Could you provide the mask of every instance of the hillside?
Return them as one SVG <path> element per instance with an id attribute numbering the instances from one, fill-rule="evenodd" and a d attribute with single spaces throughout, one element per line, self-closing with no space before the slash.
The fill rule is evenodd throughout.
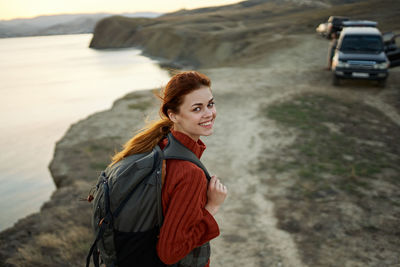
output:
<path id="1" fill-rule="evenodd" d="M 101 20 L 96 26 L 90 47 L 99 49 L 128 47 L 133 46 L 142 48 L 145 54 L 158 58 L 170 63 L 199 67 L 206 67 L 231 66 L 240 63 L 255 62 L 269 53 L 271 49 L 278 48 L 286 35 L 305 33 L 313 33 L 317 25 L 326 20 L 331 15 L 340 15 L 347 16 L 357 19 L 366 19 L 378 21 L 380 30 L 384 32 L 400 30 L 399 6 L 394 6 L 393 1 L 387 0 L 383 1 L 373 0 L 344 4 L 352 1 L 260 1 L 248 1 L 225 7 L 207 8 L 201 9 L 180 11 L 152 19 L 130 19 L 122 17 L 112 17 Z M 343 4 L 333 5 L 338 2 Z"/>
<path id="2" fill-rule="evenodd" d="M 140 45 L 153 56 L 146 47 L 165 47 L 158 56 L 171 61 L 202 66 L 199 70 L 211 78 L 218 114 L 213 135 L 202 139 L 208 147 L 201 159 L 212 174 L 216 174 L 229 189 L 228 199 L 216 217 L 222 234 L 212 242 L 211 266 L 280 266 L 291 267 L 334 266 L 399 266 L 400 182 L 400 142 L 400 68 L 391 69 L 386 89 L 378 88 L 374 83 L 348 81 L 338 88 L 331 85 L 331 73 L 325 70 L 328 42 L 315 34 L 315 26 L 332 14 L 349 15 L 378 20 L 383 29 L 399 30 L 399 7 L 393 7 L 390 1 L 366 1 L 335 6 L 333 1 L 304 2 L 303 6 L 290 0 L 281 5 L 276 1 L 248 1 L 237 5 L 207 9 L 180 11 L 155 19 L 132 19 L 116 17 L 99 21 L 93 40 L 118 46 Z M 134 132 L 144 125 L 144 117 L 157 118 L 157 100 L 149 90 L 131 93 L 116 101 L 111 109 L 94 114 L 72 125 L 57 145 L 50 168 L 57 190 L 39 212 L 18 221 L 15 226 L 0 233 L 0 266 L 83 266 L 93 235 L 90 230 L 90 204 L 80 200 L 87 196 L 101 170 L 109 163 L 110 157 Z"/>
<path id="3" fill-rule="evenodd" d="M 0 20 L 0 38 L 14 37 L 35 36 L 71 34 L 92 33 L 97 22 L 102 19 L 113 15 L 114 14 L 99 13 L 97 14 L 76 14 L 54 15 L 39 16 L 34 18 L 4 20 Z M 150 18 L 159 16 L 159 13 L 147 12 L 130 13 L 121 14 L 127 17 L 148 17 Z"/>

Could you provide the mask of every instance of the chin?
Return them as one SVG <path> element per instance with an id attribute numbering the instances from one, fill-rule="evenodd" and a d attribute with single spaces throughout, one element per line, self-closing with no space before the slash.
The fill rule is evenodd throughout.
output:
<path id="1" fill-rule="evenodd" d="M 210 130 L 205 132 L 200 135 L 202 136 L 209 136 L 213 134 L 213 130 L 212 129 Z"/>

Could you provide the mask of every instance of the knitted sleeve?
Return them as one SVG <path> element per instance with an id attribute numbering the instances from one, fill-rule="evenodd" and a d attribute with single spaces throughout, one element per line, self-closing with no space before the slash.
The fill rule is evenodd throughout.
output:
<path id="1" fill-rule="evenodd" d="M 157 253 L 161 260 L 166 264 L 174 264 L 186 256 L 193 249 L 211 240 L 219 235 L 219 227 L 213 216 L 204 208 L 207 200 L 207 181 L 202 170 L 193 164 L 188 162 L 179 161 L 170 173 L 168 171 L 168 177 L 172 177 L 174 181 L 168 185 L 171 187 L 165 189 L 168 190 L 168 199 L 163 199 L 164 213 L 164 221 L 161 230 L 157 246 Z"/>

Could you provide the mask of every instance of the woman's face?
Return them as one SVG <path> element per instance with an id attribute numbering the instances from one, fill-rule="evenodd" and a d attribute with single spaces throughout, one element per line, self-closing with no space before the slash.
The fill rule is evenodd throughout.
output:
<path id="1" fill-rule="evenodd" d="M 216 116 L 216 110 L 213 97 L 210 88 L 204 86 L 184 96 L 183 102 L 179 108 L 179 113 L 169 112 L 169 117 L 174 123 L 174 130 L 184 133 L 196 141 L 198 140 L 200 136 L 210 136 L 213 132 L 213 127 Z"/>

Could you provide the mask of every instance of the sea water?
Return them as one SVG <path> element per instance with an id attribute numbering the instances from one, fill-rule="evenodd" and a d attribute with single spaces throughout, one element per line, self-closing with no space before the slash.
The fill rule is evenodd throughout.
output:
<path id="1" fill-rule="evenodd" d="M 0 39 L 0 208 L 0 231 L 11 226 L 19 219 L 39 210 L 41 205 L 48 200 L 55 187 L 48 169 L 56 143 L 63 135 L 71 124 L 97 111 L 110 108 L 115 100 L 134 90 L 158 88 L 168 82 L 169 77 L 167 72 L 159 67 L 156 61 L 141 55 L 141 51 L 137 49 L 96 50 L 88 48 L 92 35 L 87 33 L 79 35 L 67 35 Z"/>

